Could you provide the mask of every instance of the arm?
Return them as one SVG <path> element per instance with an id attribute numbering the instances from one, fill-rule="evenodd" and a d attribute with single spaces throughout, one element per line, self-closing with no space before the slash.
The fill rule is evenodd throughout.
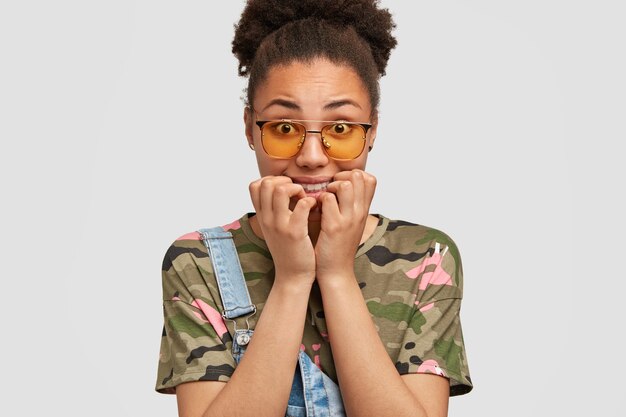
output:
<path id="1" fill-rule="evenodd" d="M 376 182 L 374 177 L 360 170 L 336 174 L 334 182 L 328 186 L 328 192 L 321 196 L 323 214 L 320 234 L 316 246 L 317 278 L 322 295 L 327 327 L 338 377 L 347 414 L 352 417 L 378 415 L 438 417 L 447 415 L 449 384 L 447 379 L 434 375 L 411 375 L 401 376 L 390 359 L 371 318 L 354 274 L 354 256 L 363 232 Z"/>
<path id="2" fill-rule="evenodd" d="M 308 235 L 307 219 L 309 211 L 315 204 L 315 200 L 306 196 L 301 186 L 294 184 L 286 177 L 265 177 L 250 184 L 250 194 L 257 213 L 256 217 L 272 256 L 276 272 L 273 286 L 246 352 L 230 379 L 223 387 L 216 388 L 215 382 L 196 382 L 180 385 L 177 390 L 179 413 L 182 417 L 211 416 L 283 416 L 286 410 L 304 326 L 310 291 L 315 275 L 315 264 L 313 247 Z M 291 198 L 299 198 L 292 211 L 290 207 Z"/>
<path id="3" fill-rule="evenodd" d="M 274 286 L 271 291 L 245 354 L 228 382 L 204 381 L 192 382 L 179 385 L 176 391 L 180 417 L 257 416 L 284 416 L 287 405 L 303 331 L 310 288 L 291 286 Z"/>
<path id="4" fill-rule="evenodd" d="M 381 415 L 424 417 L 447 416 L 449 389 L 449 381 L 441 376 L 424 374 L 399 375 L 379 337 L 364 301 L 356 279 L 353 275 L 344 277 L 335 276 L 320 283 L 326 320 L 336 368 L 346 411 L 350 417 Z"/>

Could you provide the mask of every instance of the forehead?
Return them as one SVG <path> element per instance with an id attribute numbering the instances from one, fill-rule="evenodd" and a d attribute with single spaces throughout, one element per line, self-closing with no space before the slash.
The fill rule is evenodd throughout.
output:
<path id="1" fill-rule="evenodd" d="M 254 107 L 259 111 L 272 102 L 279 101 L 293 102 L 302 110 L 324 108 L 328 103 L 350 101 L 354 103 L 356 107 L 366 112 L 370 112 L 370 102 L 368 93 L 363 82 L 354 69 L 350 66 L 333 63 L 326 59 L 320 58 L 307 62 L 296 61 L 288 64 L 276 65 L 269 70 L 265 79 L 258 85 L 254 100 Z"/>

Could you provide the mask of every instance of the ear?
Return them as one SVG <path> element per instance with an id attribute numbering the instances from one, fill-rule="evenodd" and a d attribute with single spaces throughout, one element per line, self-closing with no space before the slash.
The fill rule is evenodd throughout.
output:
<path id="1" fill-rule="evenodd" d="M 254 126 L 253 117 L 253 113 L 250 107 L 246 106 L 244 109 L 243 118 L 244 119 L 245 133 L 249 147 L 254 148 L 254 141 L 253 130 Z"/>
<path id="2" fill-rule="evenodd" d="M 374 145 L 374 142 L 376 138 L 377 133 L 378 119 L 378 113 L 377 111 L 372 115 L 371 122 L 372 126 L 369 130 L 368 133 L 369 135 L 368 150 L 371 151 Z"/>

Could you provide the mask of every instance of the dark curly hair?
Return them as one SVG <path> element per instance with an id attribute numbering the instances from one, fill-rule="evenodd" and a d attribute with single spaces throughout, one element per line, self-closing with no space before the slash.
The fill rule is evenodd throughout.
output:
<path id="1" fill-rule="evenodd" d="M 361 78 L 368 91 L 373 111 L 379 106 L 379 78 L 384 75 L 390 53 L 397 43 L 391 32 L 395 25 L 388 10 L 378 8 L 378 0 L 248 0 L 239 22 L 235 27 L 235 34 L 232 44 L 232 51 L 239 61 L 239 76 L 249 76 L 246 101 L 250 105 L 253 101 L 256 88 L 272 66 L 297 61 L 308 62 L 320 56 L 337 63 L 351 66 Z"/>

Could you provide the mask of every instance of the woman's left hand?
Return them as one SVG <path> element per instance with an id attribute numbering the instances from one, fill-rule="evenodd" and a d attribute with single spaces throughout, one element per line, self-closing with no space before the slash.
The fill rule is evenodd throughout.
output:
<path id="1" fill-rule="evenodd" d="M 368 216 L 371 202 L 375 191 L 376 183 L 376 177 L 361 170 L 356 169 L 351 171 L 342 171 L 334 176 L 334 182 L 329 184 L 326 191 L 319 198 L 322 213 L 321 220 L 321 229 L 315 247 L 317 280 L 336 279 L 354 276 L 354 258 L 362 237 Z"/>

